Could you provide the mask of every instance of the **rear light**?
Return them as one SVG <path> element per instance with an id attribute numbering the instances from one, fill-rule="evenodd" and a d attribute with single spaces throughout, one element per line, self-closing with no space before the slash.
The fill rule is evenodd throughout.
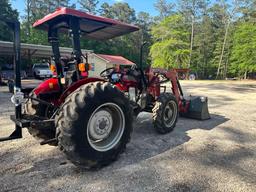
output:
<path id="1" fill-rule="evenodd" d="M 55 65 L 51 64 L 50 67 L 50 69 L 53 73 L 56 72 L 56 69 Z"/>
<path id="2" fill-rule="evenodd" d="M 78 68 L 80 72 L 84 72 L 88 71 L 92 69 L 92 65 L 90 64 L 80 63 L 79 65 L 78 63 Z"/>
<path id="3" fill-rule="evenodd" d="M 85 66 L 85 64 L 83 63 L 79 63 L 81 64 L 78 64 L 79 71 L 81 72 L 85 72 L 86 71 Z"/>

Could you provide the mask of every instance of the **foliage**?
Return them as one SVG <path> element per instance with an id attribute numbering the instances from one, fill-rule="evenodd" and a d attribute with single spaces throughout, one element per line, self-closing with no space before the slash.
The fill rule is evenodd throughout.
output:
<path id="1" fill-rule="evenodd" d="M 11 5 L 9 0 L 1 0 L 0 3 L 0 19 L 18 20 L 18 14 L 17 10 L 12 9 Z M 3 41 L 12 41 L 13 39 L 12 31 L 7 27 L 5 23 L 0 22 L 0 40 Z M 0 59 L 0 71 L 1 69 L 1 65 L 9 62 L 10 63 L 12 62 L 12 58 L 5 57 L 1 56 Z"/>
<path id="2" fill-rule="evenodd" d="M 10 0 L 1 0 L 0 3 L 0 18 L 12 20 L 18 20 L 18 14 L 17 10 L 13 10 L 9 1 Z M 0 22 L 0 40 L 8 41 L 12 40 L 12 35 L 9 34 L 12 34 L 10 29 L 3 23 Z"/>
<path id="3" fill-rule="evenodd" d="M 254 58 L 255 42 L 256 5 L 255 0 L 224 0 L 220 1 L 200 0 L 177 0 L 176 3 L 165 0 L 155 0 L 154 6 L 159 14 L 153 17 L 150 13 L 144 12 L 136 13 L 134 9 L 126 2 L 118 2 L 111 4 L 106 2 L 102 3 L 98 0 L 77 0 L 77 5 L 71 3 L 71 0 L 25 0 L 25 14 L 21 16 L 21 38 L 22 42 L 48 45 L 47 33 L 43 31 L 33 29 L 32 25 L 35 21 L 52 12 L 59 6 L 76 7 L 88 12 L 139 26 L 141 30 L 128 35 L 101 42 L 81 38 L 81 47 L 85 49 L 90 49 L 98 53 L 121 55 L 139 64 L 140 52 L 140 47 L 143 42 L 147 42 L 144 47 L 143 56 L 143 65 L 152 64 L 157 67 L 168 68 L 188 68 L 200 78 L 217 78 L 222 78 L 238 76 L 248 72 L 255 72 L 256 59 Z M 0 15 L 5 18 L 18 19 L 18 12 L 12 8 L 9 0 L 0 0 Z M 12 37 L 8 28 L 0 24 L 0 40 L 12 41 Z M 71 46 L 69 36 L 66 34 L 60 36 L 61 46 Z"/>
<path id="4" fill-rule="evenodd" d="M 152 29 L 152 35 L 155 41 L 151 48 L 150 52 L 153 62 L 153 67 L 163 67 L 169 69 L 173 67 L 178 68 L 184 67 L 187 63 L 189 56 L 190 51 L 189 48 L 189 41 L 187 29 L 184 25 L 184 18 L 181 14 L 177 14 L 172 16 L 167 17 L 159 24 L 155 25 Z"/>
<path id="5" fill-rule="evenodd" d="M 157 17 L 161 20 L 168 16 L 169 16 L 174 13 L 173 8 L 174 10 L 175 4 L 171 3 L 169 3 L 165 0 L 157 0 L 155 4 L 154 5 L 154 6 L 159 13 L 159 17 Z"/>
<path id="6" fill-rule="evenodd" d="M 234 73 L 239 73 L 252 72 L 256 71 L 256 24 L 252 22 L 243 22 L 245 23 L 238 24 L 238 25 L 234 34 L 234 39 L 232 51 L 231 64 L 231 71 Z"/>
<path id="7" fill-rule="evenodd" d="M 81 9 L 81 10 L 94 14 L 96 14 L 96 7 L 99 2 L 98 0 L 78 0 L 79 5 L 80 3 Z"/>
<path id="8" fill-rule="evenodd" d="M 117 55 L 121 55 L 131 60 L 136 63 L 139 63 L 139 58 L 140 54 L 139 52 L 140 48 L 140 44 L 144 41 L 150 42 L 147 44 L 144 56 L 144 65 L 146 65 L 146 61 L 148 61 L 148 49 L 151 40 L 149 32 L 150 32 L 150 26 L 152 23 L 152 19 L 149 14 L 145 13 L 140 13 L 136 17 L 135 10 L 130 7 L 127 3 L 121 3 L 119 2 L 112 5 L 110 5 L 107 3 L 102 4 L 99 10 L 100 15 L 106 17 L 116 19 L 126 23 L 138 25 L 142 29 L 138 32 L 131 33 L 125 36 L 119 37 L 106 41 L 97 42 L 92 40 L 82 39 L 81 41 L 82 47 L 93 50 L 97 53 L 101 53 Z"/>

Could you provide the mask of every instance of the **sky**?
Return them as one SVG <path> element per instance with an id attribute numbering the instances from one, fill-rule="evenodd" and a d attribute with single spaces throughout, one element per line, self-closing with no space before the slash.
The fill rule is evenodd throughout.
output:
<path id="1" fill-rule="evenodd" d="M 157 15 L 157 11 L 154 8 L 154 4 L 156 0 L 99 0 L 100 3 L 98 4 L 101 4 L 105 2 L 109 3 L 110 5 L 116 2 L 127 2 L 134 10 L 135 8 L 136 13 L 140 12 L 141 11 L 147 12 L 151 14 L 153 16 Z M 25 7 L 25 3 L 24 0 L 12 0 L 12 7 L 18 10 L 20 14 L 20 16 L 23 16 Z M 76 0 L 70 0 L 71 3 L 75 3 L 78 1 Z"/>

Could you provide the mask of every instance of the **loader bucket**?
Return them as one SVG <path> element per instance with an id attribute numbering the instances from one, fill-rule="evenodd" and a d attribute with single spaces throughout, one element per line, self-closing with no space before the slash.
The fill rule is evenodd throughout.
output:
<path id="1" fill-rule="evenodd" d="M 181 117 L 182 116 L 195 119 L 201 120 L 205 120 L 210 119 L 210 115 L 208 109 L 208 99 L 207 97 L 195 96 L 189 96 L 191 97 L 187 98 L 187 101 L 189 101 L 189 107 L 187 112 L 181 113 Z"/>

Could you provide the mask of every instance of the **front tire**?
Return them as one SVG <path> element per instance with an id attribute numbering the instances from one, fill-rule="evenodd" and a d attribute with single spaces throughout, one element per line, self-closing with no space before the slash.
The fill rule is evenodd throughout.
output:
<path id="1" fill-rule="evenodd" d="M 83 85 L 70 95 L 68 96 L 59 113 L 56 117 L 56 121 L 58 144 L 60 148 L 74 164 L 86 168 L 98 168 L 109 164 L 113 161 L 117 159 L 118 155 L 125 149 L 126 145 L 129 141 L 132 130 L 132 125 L 133 117 L 131 107 L 130 107 L 128 98 L 126 98 L 124 94 L 111 84 L 106 82 L 95 82 L 89 84 Z"/>
<path id="2" fill-rule="evenodd" d="M 153 120 L 154 126 L 157 132 L 164 134 L 171 132 L 175 128 L 178 116 L 178 104 L 176 99 L 174 95 L 170 93 L 162 93 L 158 98 L 152 111 L 153 111 Z"/>

